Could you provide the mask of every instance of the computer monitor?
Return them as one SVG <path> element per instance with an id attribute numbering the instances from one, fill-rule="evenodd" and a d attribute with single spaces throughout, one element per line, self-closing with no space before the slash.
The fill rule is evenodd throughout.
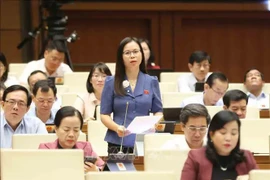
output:
<path id="1" fill-rule="evenodd" d="M 165 121 L 174 121 L 178 123 L 179 121 L 180 123 L 180 118 L 179 118 L 182 108 L 178 107 L 172 107 L 168 108 L 163 108 L 163 116 Z"/>
<path id="2" fill-rule="evenodd" d="M 204 90 L 204 84 L 206 83 L 202 82 L 197 82 L 195 85 L 195 92 L 203 92 Z"/>

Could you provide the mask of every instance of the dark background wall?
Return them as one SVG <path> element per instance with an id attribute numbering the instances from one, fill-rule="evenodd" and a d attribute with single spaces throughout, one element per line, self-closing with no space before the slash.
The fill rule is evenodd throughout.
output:
<path id="1" fill-rule="evenodd" d="M 134 36 L 147 38 L 151 41 L 156 57 L 156 63 L 166 69 L 172 69 L 175 71 L 188 71 L 187 62 L 190 54 L 196 50 L 205 50 L 211 55 L 213 62 L 211 67 L 211 71 L 221 71 L 228 75 L 231 82 L 242 82 L 244 73 L 248 69 L 252 67 L 256 67 L 264 73 L 266 81 L 270 82 L 269 59 L 270 52 L 268 49 L 270 41 L 270 15 L 266 4 L 254 3 L 176 3 L 172 2 L 168 3 L 136 3 L 76 2 L 72 4 L 66 4 L 62 6 L 62 12 L 68 16 L 68 29 L 65 35 L 69 35 L 75 29 L 81 38 L 74 43 L 69 44 L 70 51 L 75 70 L 79 71 L 83 70 L 88 71 L 90 66 L 94 63 L 101 61 L 106 62 L 115 62 L 116 58 L 116 50 L 121 39 L 127 36 Z M 4 23 L 6 28 L 2 28 L 2 10 L 1 13 L 1 44 L 0 49 L 7 52 L 10 62 L 20 62 L 21 53 L 13 47 L 21 39 L 20 32 L 21 27 L 19 21 L 16 25 L 8 23 L 9 19 Z M 32 28 L 38 25 L 38 3 L 32 0 L 31 9 L 32 9 L 31 16 Z M 34 41 L 33 56 L 36 59 L 40 48 L 40 38 Z M 3 41 L 3 31 L 12 35 L 12 41 L 5 36 Z M 10 16 L 18 21 L 17 17 Z M 4 12 L 9 14 L 10 10 Z"/>

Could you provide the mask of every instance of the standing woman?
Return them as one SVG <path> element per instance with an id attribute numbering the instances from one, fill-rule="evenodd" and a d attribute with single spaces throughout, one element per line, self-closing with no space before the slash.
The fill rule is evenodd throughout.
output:
<path id="1" fill-rule="evenodd" d="M 149 41 L 146 39 L 141 39 L 143 38 L 139 39 L 139 41 L 142 47 L 145 59 L 145 64 L 148 70 L 149 69 L 160 69 L 160 66 L 156 65 L 154 61 L 155 60 L 153 50 L 152 52 L 152 48 Z"/>
<path id="2" fill-rule="evenodd" d="M 132 153 L 133 151 L 135 140 L 135 134 L 125 136 L 125 129 L 132 121 L 137 116 L 145 116 L 151 113 L 155 115 L 162 115 L 162 104 L 158 81 L 156 77 L 149 76 L 146 71 L 144 56 L 142 48 L 139 41 L 135 38 L 131 37 L 126 37 L 121 42 L 118 48 L 117 55 L 116 69 L 115 76 L 107 77 L 103 91 L 101 101 L 101 119 L 103 123 L 108 129 L 104 140 L 108 142 L 108 153 L 116 153 L 120 151 L 121 142 L 123 136 L 123 147 L 122 151 L 125 153 Z M 113 113 L 113 118 L 111 118 L 111 113 Z"/>
<path id="3" fill-rule="evenodd" d="M 222 179 L 243 180 L 248 180 L 248 172 L 259 167 L 256 164 L 255 160 L 251 152 L 247 150 L 240 149 L 240 129 L 241 123 L 238 116 L 234 112 L 228 111 L 220 111 L 213 117 L 209 127 L 207 138 L 208 138 L 207 146 L 203 148 L 189 151 L 188 157 L 183 168 L 182 173 L 181 180 L 218 180 Z"/>
<path id="4" fill-rule="evenodd" d="M 74 107 L 80 111 L 83 116 L 84 119 L 92 120 L 96 120 L 95 114 L 97 105 L 100 105 L 102 91 L 103 91 L 105 80 L 107 76 L 111 76 L 112 75 L 110 70 L 107 65 L 101 62 L 94 65 L 91 69 L 89 73 L 89 75 L 86 82 L 86 86 L 88 93 L 85 93 L 82 97 L 78 96 L 75 102 Z"/>
<path id="5" fill-rule="evenodd" d="M 19 84 L 16 78 L 12 76 L 8 76 L 9 68 L 8 69 L 8 64 L 6 58 L 4 54 L 0 52 L 0 82 L 3 82 L 6 87 L 8 87 L 12 85 Z"/>

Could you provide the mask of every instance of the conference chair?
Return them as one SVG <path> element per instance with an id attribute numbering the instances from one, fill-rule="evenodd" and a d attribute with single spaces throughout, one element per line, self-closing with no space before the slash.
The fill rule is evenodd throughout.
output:
<path id="1" fill-rule="evenodd" d="M 10 74 L 15 75 L 16 78 L 19 78 L 23 72 L 27 64 L 28 63 L 10 63 L 9 66 L 9 72 Z"/>
<path id="2" fill-rule="evenodd" d="M 242 91 L 246 93 L 247 91 L 243 83 L 229 83 L 229 85 L 227 91 L 230 90 L 237 89 Z"/>
<path id="3" fill-rule="evenodd" d="M 181 138 L 185 135 L 172 134 L 166 133 L 156 133 L 152 134 L 146 134 L 144 137 L 144 151 L 148 150 L 149 149 L 162 149 L 164 144 L 171 140 L 179 138 Z"/>
<path id="4" fill-rule="evenodd" d="M 62 102 L 62 107 L 65 106 L 74 106 L 75 100 L 76 102 L 77 97 L 80 97 L 77 93 L 73 92 L 67 92 L 69 93 L 65 93 L 61 94 Z"/>
<path id="5" fill-rule="evenodd" d="M 108 145 L 106 141 L 104 141 L 104 138 L 107 131 L 107 127 L 100 121 L 95 121 L 89 120 L 88 123 L 88 127 L 87 125 L 88 130 L 87 135 L 88 133 L 88 140 L 91 144 L 95 152 L 100 156 L 106 156 L 108 155 L 107 148 L 108 150 Z"/>
<path id="6" fill-rule="evenodd" d="M 61 95 L 61 94 L 69 92 L 69 90 L 68 86 L 64 85 L 56 85 L 57 91 L 57 95 Z"/>
<path id="7" fill-rule="evenodd" d="M 112 74 L 112 75 L 116 75 L 115 74 L 116 63 L 105 63 L 109 68 Z"/>
<path id="8" fill-rule="evenodd" d="M 270 178 L 270 170 L 251 170 L 249 173 L 249 180 L 269 180 Z"/>
<path id="9" fill-rule="evenodd" d="M 115 180 L 176 180 L 174 175 L 172 171 L 168 172 L 150 172 L 139 171 L 135 172 L 105 172 L 99 173 L 101 172 L 95 172 L 87 173 L 85 176 L 85 180 L 106 180 L 110 179 Z"/>
<path id="10" fill-rule="evenodd" d="M 189 150 L 169 149 L 147 149 L 146 151 L 145 149 L 144 162 L 144 170 L 147 172 L 156 172 L 169 171 L 173 171 L 175 176 L 175 179 L 180 179 L 182 170 L 185 162 L 188 156 L 188 154 Z"/>
<path id="11" fill-rule="evenodd" d="M 167 93 L 162 93 L 162 100 L 163 106 L 164 108 L 169 107 L 180 107 L 180 105 L 183 100 L 192 96 L 195 96 L 203 93 L 195 92 L 186 93 L 174 92 L 165 92 Z"/>
<path id="12" fill-rule="evenodd" d="M 177 87 L 177 86 L 176 82 L 160 82 L 159 84 L 161 95 L 162 93 L 171 92 L 178 92 Z"/>
<path id="13" fill-rule="evenodd" d="M 269 153 L 269 135 L 270 119 L 242 119 L 241 122 L 241 126 L 240 147 L 243 149 L 247 149 L 254 153 L 262 154 Z"/>
<path id="14" fill-rule="evenodd" d="M 160 82 L 172 82 L 177 83 L 178 78 L 182 76 L 183 75 L 189 74 L 192 72 L 162 72 L 160 75 Z"/>
<path id="15" fill-rule="evenodd" d="M 77 150 L 63 150 L 59 149 L 55 150 L 27 150 L 1 149 L 1 178 L 4 180 L 59 180 L 63 179 L 66 180 L 84 180 L 84 155 L 83 150 L 75 149 Z"/>
<path id="16" fill-rule="evenodd" d="M 38 149 L 38 148 L 41 143 L 52 142 L 56 140 L 57 138 L 56 134 L 50 133 L 52 134 L 14 134 L 12 137 L 12 148 L 15 149 Z M 78 140 L 79 141 L 86 141 L 86 134 L 81 132 L 79 137 Z"/>
<path id="17" fill-rule="evenodd" d="M 69 92 L 84 93 L 88 92 L 87 91 L 86 87 L 86 83 L 89 73 L 90 72 L 74 72 L 70 73 L 65 73 L 64 76 L 64 85 L 65 85 L 69 88 Z"/>

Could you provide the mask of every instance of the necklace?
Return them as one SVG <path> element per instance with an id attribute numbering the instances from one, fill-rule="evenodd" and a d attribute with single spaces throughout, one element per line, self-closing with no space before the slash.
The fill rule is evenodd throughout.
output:
<path id="1" fill-rule="evenodd" d="M 220 164 L 220 168 L 222 171 L 226 171 L 227 169 L 227 167 L 222 167 Z"/>
<path id="2" fill-rule="evenodd" d="M 137 80 L 133 81 L 129 81 L 131 86 L 134 87 L 136 84 Z"/>

